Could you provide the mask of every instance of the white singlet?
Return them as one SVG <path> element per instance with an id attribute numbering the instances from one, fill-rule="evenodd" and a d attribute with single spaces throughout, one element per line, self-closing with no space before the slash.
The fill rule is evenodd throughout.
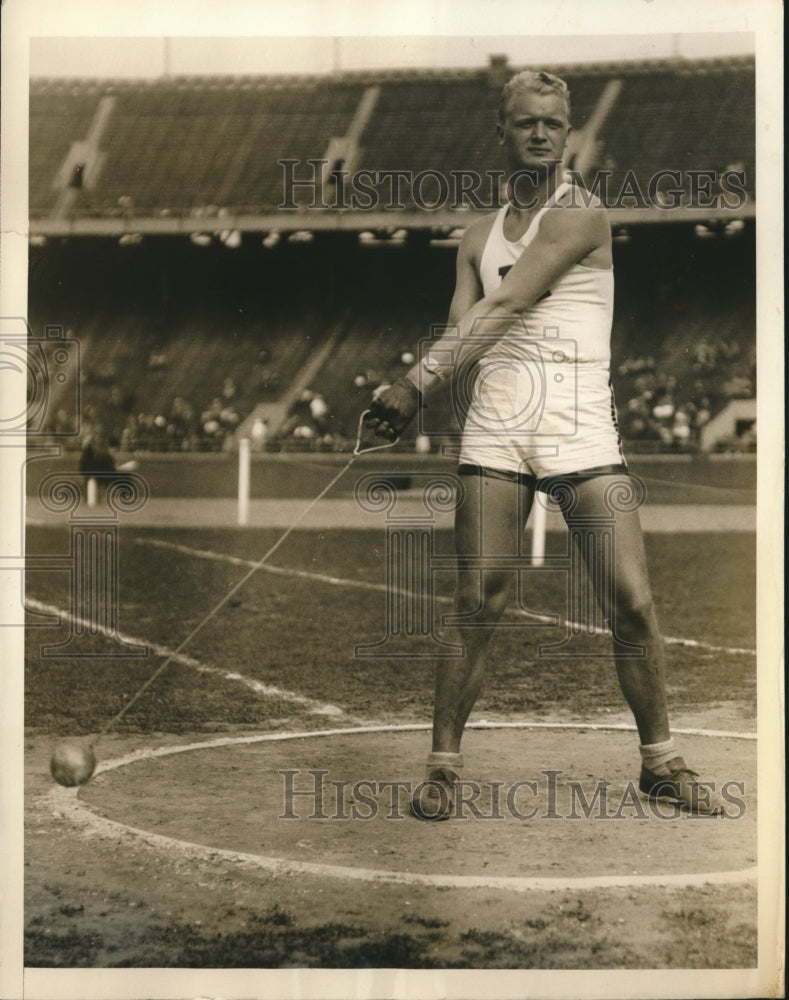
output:
<path id="1" fill-rule="evenodd" d="M 529 310 L 514 318 L 508 331 L 483 352 L 463 405 L 468 406 L 459 463 L 540 477 L 567 474 L 603 466 L 624 464 L 610 379 L 610 337 L 613 313 L 614 269 L 597 269 L 575 264 Z M 511 243 L 504 235 L 503 226 L 508 205 L 498 211 L 483 252 L 479 273 L 485 296 L 498 287 L 506 273 L 536 236 L 542 216 L 572 189 L 568 182 L 560 184 L 551 200 L 539 211 L 520 240 Z M 485 344 L 484 323 L 472 332 L 471 341 Z"/>

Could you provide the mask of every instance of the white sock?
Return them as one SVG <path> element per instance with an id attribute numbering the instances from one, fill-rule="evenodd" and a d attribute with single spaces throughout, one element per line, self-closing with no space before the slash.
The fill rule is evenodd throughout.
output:
<path id="1" fill-rule="evenodd" d="M 432 769 L 439 767 L 445 767 L 451 770 L 459 776 L 464 765 L 463 755 L 459 753 L 439 752 L 430 752 L 427 758 L 427 775 L 429 776 Z"/>
<path id="2" fill-rule="evenodd" d="M 644 766 L 660 777 L 668 776 L 670 772 L 666 766 L 667 762 L 678 755 L 673 737 L 663 742 L 646 745 L 638 745 Z"/>

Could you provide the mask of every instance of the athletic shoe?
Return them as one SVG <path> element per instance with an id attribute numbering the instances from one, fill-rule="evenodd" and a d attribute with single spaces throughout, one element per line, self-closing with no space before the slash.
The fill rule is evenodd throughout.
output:
<path id="1" fill-rule="evenodd" d="M 458 773 L 446 766 L 434 765 L 429 767 L 426 780 L 418 785 L 413 794 L 411 805 L 412 815 L 419 820 L 436 822 L 449 819 L 454 812 L 455 806 L 455 785 L 460 779 Z"/>
<path id="2" fill-rule="evenodd" d="M 691 812 L 702 815 L 719 816 L 725 813 L 723 802 L 710 783 L 700 782 L 698 773 L 687 767 L 683 758 L 678 756 L 667 762 L 667 766 L 670 772 L 668 776 L 657 775 L 642 765 L 639 784 L 640 791 L 650 799 L 668 799 L 678 802 Z"/>

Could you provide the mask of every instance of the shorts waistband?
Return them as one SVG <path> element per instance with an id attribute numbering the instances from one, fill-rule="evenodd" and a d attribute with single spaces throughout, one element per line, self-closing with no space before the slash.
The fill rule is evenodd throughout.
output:
<path id="1" fill-rule="evenodd" d="M 468 463 L 463 463 L 458 468 L 458 475 L 490 478 L 519 483 L 546 493 L 551 493 L 554 487 L 565 481 L 582 481 L 604 475 L 619 474 L 630 474 L 626 464 L 620 463 L 598 466 L 567 473 L 538 478 L 534 474 L 508 470 L 500 470 Z"/>

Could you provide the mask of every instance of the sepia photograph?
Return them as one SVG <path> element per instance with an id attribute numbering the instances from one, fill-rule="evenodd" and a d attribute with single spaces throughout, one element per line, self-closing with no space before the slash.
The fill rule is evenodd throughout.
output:
<path id="1" fill-rule="evenodd" d="M 644 4 L 423 4 L 233 4 L 194 16 L 185 6 L 9 3 L 3 6 L 3 76 L 0 481 L 2 491 L 3 877 L 1 995 L 10 999 L 142 998 L 742 997 L 783 996 L 783 419 L 781 12 L 779 6 Z"/>

